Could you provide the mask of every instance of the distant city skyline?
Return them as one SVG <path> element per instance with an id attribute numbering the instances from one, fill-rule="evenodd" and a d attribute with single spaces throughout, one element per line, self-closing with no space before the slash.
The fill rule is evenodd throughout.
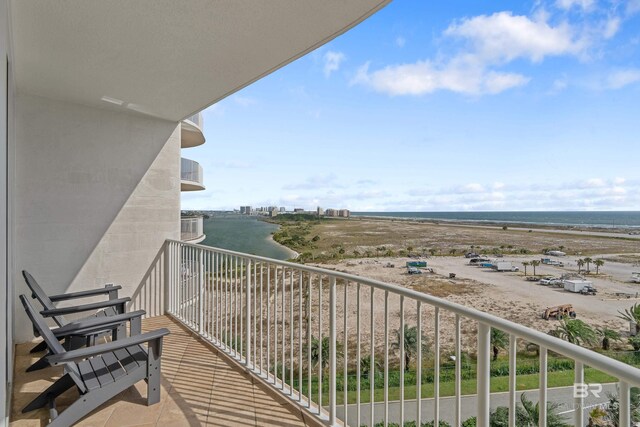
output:
<path id="1" fill-rule="evenodd" d="M 640 95 L 640 1 L 559 0 L 522 2 L 396 2 L 337 39 L 204 111 L 206 144 L 182 153 L 204 165 L 206 191 L 183 194 L 183 209 L 232 210 L 252 199 L 259 206 L 343 207 L 355 211 L 430 211 L 640 210 L 640 151 L 637 101 Z"/>

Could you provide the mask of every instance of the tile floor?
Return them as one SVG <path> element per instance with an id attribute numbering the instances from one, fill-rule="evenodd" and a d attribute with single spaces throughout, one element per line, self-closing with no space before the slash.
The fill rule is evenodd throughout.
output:
<path id="1" fill-rule="evenodd" d="M 142 381 L 103 405 L 79 422 L 79 426 L 123 427 L 134 426 L 278 426 L 289 427 L 315 425 L 298 409 L 281 398 L 273 395 L 261 384 L 236 366 L 223 355 L 193 336 L 190 332 L 169 317 L 161 316 L 144 320 L 143 327 L 145 331 L 163 327 L 168 328 L 172 333 L 165 337 L 162 359 L 162 401 L 156 405 L 146 406 L 146 383 Z M 48 423 L 48 410 L 42 409 L 23 414 L 20 409 L 61 375 L 62 368 L 49 368 L 26 374 L 25 369 L 42 354 L 32 355 L 28 353 L 33 344 L 17 345 L 15 363 L 11 427 L 44 426 Z M 59 412 L 79 395 L 74 388 L 61 396 L 57 401 Z"/>

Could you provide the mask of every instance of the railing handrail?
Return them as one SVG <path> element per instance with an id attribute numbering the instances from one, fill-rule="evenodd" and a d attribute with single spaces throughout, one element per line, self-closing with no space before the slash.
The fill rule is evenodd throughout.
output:
<path id="1" fill-rule="evenodd" d="M 552 351 L 576 359 L 593 368 L 597 369 L 635 386 L 640 386 L 640 369 L 571 343 L 516 323 L 481 311 L 406 288 L 372 279 L 332 270 L 284 261 L 213 247 L 167 239 L 168 242 L 172 242 L 201 249 L 249 259 L 255 261 L 266 262 L 284 267 L 294 268 L 305 272 L 325 275 L 349 281 L 356 282 L 432 305 L 452 312 L 465 318 L 472 319 L 521 338 Z"/>

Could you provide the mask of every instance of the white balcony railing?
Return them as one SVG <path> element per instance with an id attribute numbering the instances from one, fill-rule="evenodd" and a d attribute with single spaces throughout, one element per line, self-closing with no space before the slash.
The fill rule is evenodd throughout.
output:
<path id="1" fill-rule="evenodd" d="M 204 187 L 203 182 L 203 169 L 201 165 L 196 161 L 184 158 L 181 158 L 181 180 L 186 181 L 197 184 L 199 186 Z"/>
<path id="2" fill-rule="evenodd" d="M 516 364 L 518 341 L 538 345 L 539 388 L 535 392 L 540 402 L 550 402 L 548 381 L 548 355 L 568 361 L 576 383 L 584 383 L 585 366 L 616 377 L 619 400 L 619 426 L 630 426 L 630 387 L 640 386 L 640 370 L 595 352 L 486 313 L 409 289 L 344 273 L 176 241 L 167 241 L 164 254 L 163 305 L 169 313 L 193 331 L 240 363 L 255 376 L 290 399 L 303 410 L 330 426 L 341 425 L 345 418 L 350 426 L 371 425 L 378 421 L 402 423 L 406 420 L 432 421 L 436 427 L 447 412 L 454 425 L 461 425 L 463 355 L 475 355 L 475 372 L 463 371 L 476 379 L 475 413 L 479 427 L 488 427 L 491 401 L 491 328 L 502 330 L 509 335 L 508 390 L 509 426 L 516 424 L 517 384 Z M 575 426 L 584 426 L 587 408 L 583 397 L 574 397 L 571 387 L 553 390 L 553 400 L 564 390 L 576 410 L 570 415 Z M 417 328 L 416 355 L 412 355 L 411 368 L 406 372 L 404 346 L 394 347 L 395 342 L 404 342 L 405 328 Z M 444 355 L 455 356 L 453 369 L 445 373 L 454 380 L 454 397 L 445 399 L 440 389 L 446 363 Z M 547 405 L 540 405 L 538 426 L 546 426 Z M 432 397 L 414 393 L 427 383 L 431 385 Z M 423 352 L 423 344 L 428 343 L 429 358 Z M 390 397 L 392 384 L 397 394 Z"/>
<path id="3" fill-rule="evenodd" d="M 202 129 L 203 125 L 203 116 L 201 112 L 199 113 L 197 113 L 191 116 L 186 118 L 185 120 L 187 120 L 193 123 Z"/>
<path id="4" fill-rule="evenodd" d="M 202 216 L 196 216 L 192 217 L 181 217 L 181 240 L 187 242 L 191 241 L 200 240 L 204 237 L 203 218 Z"/>

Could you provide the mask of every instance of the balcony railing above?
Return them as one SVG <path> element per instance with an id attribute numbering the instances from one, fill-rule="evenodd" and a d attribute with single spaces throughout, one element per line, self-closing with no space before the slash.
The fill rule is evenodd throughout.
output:
<path id="1" fill-rule="evenodd" d="M 203 170 L 201 166 L 198 162 L 185 158 L 181 158 L 181 191 L 197 191 L 206 189 L 203 183 Z"/>
<path id="2" fill-rule="evenodd" d="M 201 112 L 199 113 L 197 113 L 185 119 L 186 120 L 191 122 L 201 128 L 203 127 L 203 116 Z"/>
<path id="3" fill-rule="evenodd" d="M 499 397 L 508 402 L 509 426 L 516 426 L 518 344 L 534 344 L 538 350 L 536 369 L 539 388 L 528 393 L 541 402 L 555 402 L 560 395 L 574 410 L 565 411 L 566 422 L 585 427 L 589 409 L 584 393 L 574 393 L 574 387 L 556 388 L 550 394 L 548 374 L 553 369 L 549 362 L 561 357 L 577 384 L 585 383 L 586 367 L 615 377 L 619 404 L 619 426 L 631 426 L 631 387 L 640 386 L 640 370 L 604 355 L 486 313 L 406 288 L 340 272 L 175 241 L 166 241 L 163 260 L 164 282 L 157 288 L 164 291 L 162 301 L 166 311 L 223 353 L 240 363 L 257 379 L 286 397 L 308 415 L 327 425 L 371 426 L 381 421 L 399 423 L 415 420 L 417 424 L 434 420 L 434 425 L 445 419 L 457 427 L 462 424 L 463 384 L 472 381 L 475 393 L 473 407 L 478 427 L 488 427 L 492 396 L 491 329 L 501 330 L 508 335 L 508 379 L 506 395 Z M 547 405 L 541 404 L 537 426 L 547 426 Z M 403 344 L 410 330 L 415 343 L 408 358 Z M 444 381 L 454 381 L 450 397 L 445 397 L 439 386 Z M 133 303 L 136 308 L 147 308 L 135 297 Z M 468 402 L 464 412 L 469 413 Z"/>
<path id="4" fill-rule="evenodd" d="M 198 146 L 204 144 L 205 140 L 203 129 L 203 117 L 202 113 L 198 113 L 187 118 L 182 121 L 181 134 L 181 148 L 188 148 Z"/>
<path id="5" fill-rule="evenodd" d="M 194 216 L 192 217 L 181 217 L 181 240 L 185 242 L 194 243 L 198 243 L 205 239 L 203 224 L 203 216 Z"/>

